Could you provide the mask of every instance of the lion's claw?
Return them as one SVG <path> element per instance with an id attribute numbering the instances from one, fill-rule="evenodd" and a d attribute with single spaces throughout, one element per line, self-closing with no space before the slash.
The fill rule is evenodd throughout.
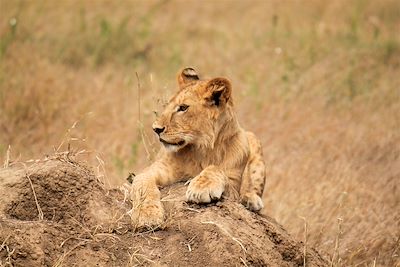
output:
<path id="1" fill-rule="evenodd" d="M 198 176 L 191 181 L 189 185 L 186 193 L 186 197 L 188 202 L 201 203 L 210 203 L 211 201 L 220 199 L 224 191 L 224 187 L 225 187 L 224 183 L 217 179 L 210 178 L 203 176 Z"/>

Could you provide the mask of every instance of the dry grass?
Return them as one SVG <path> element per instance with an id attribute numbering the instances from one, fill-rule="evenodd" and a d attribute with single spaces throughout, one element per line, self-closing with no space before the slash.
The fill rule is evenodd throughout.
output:
<path id="1" fill-rule="evenodd" d="M 1 267 L 6 266 L 13 266 L 12 263 L 12 255 L 14 254 L 15 250 L 8 247 L 7 242 L 7 241 L 10 237 L 10 235 L 5 238 L 0 247 L 0 253 L 4 248 L 4 250 L 6 253 L 6 255 L 4 259 L 0 259 L 0 265 Z"/>
<path id="2" fill-rule="evenodd" d="M 160 109 L 164 100 L 175 88 L 175 73 L 181 66 L 193 66 L 209 76 L 223 75 L 232 79 L 239 116 L 245 127 L 254 131 L 262 139 L 269 175 L 266 195 L 267 211 L 300 239 L 304 239 L 304 225 L 307 225 L 307 244 L 330 253 L 333 266 L 395 266 L 399 261 L 400 216 L 398 209 L 400 202 L 400 5 L 397 0 L 373 1 L 253 1 L 184 2 L 174 1 L 61 1 L 0 1 L 0 162 L 37 157 L 52 153 L 68 133 L 68 144 L 74 149 L 91 151 L 89 160 L 105 169 L 111 184 L 120 184 L 129 172 L 138 170 L 147 164 L 158 146 L 149 129 L 155 111 Z M 136 71 L 140 77 L 141 91 L 137 89 Z M 137 105 L 140 92 L 141 111 Z"/>

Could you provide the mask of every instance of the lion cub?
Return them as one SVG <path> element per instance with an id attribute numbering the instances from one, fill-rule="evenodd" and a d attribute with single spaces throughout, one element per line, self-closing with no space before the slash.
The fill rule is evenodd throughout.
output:
<path id="1" fill-rule="evenodd" d="M 172 184 L 179 181 L 185 181 L 192 178 L 187 188 L 186 197 L 187 201 L 198 203 L 209 203 L 214 200 L 221 198 L 223 194 L 234 197 L 239 196 L 242 203 L 249 209 L 253 211 L 258 211 L 263 208 L 263 202 L 261 198 L 263 192 L 266 174 L 260 142 L 254 134 L 241 128 L 234 112 L 232 97 L 232 87 L 230 81 L 225 78 L 217 78 L 201 80 L 193 68 L 185 68 L 178 75 L 178 89 L 176 93 L 170 100 L 162 113 L 153 124 L 153 130 L 157 134 L 162 146 L 155 162 L 134 178 L 131 189 L 131 196 L 134 206 L 132 213 L 132 223 L 138 227 L 157 227 L 163 222 L 164 212 L 158 187 Z"/>

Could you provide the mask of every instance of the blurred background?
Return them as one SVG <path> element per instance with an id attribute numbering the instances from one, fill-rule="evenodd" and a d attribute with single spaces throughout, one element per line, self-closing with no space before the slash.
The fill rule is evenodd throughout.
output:
<path id="1" fill-rule="evenodd" d="M 137 172 L 153 160 L 159 147 L 158 141 L 153 136 L 150 125 L 165 101 L 176 89 L 176 73 L 181 67 L 192 66 L 204 77 L 225 76 L 232 80 L 237 111 L 243 127 L 256 133 L 262 140 L 268 176 L 265 213 L 277 219 L 290 233 L 326 254 L 334 266 L 399 266 L 400 226 L 400 6 L 399 0 L 272 1 L 103 1 L 99 0 L 23 1 L 0 0 L 0 160 L 29 161 L 71 150 L 89 162 L 108 186 L 117 186 L 124 182 L 129 172 Z"/>

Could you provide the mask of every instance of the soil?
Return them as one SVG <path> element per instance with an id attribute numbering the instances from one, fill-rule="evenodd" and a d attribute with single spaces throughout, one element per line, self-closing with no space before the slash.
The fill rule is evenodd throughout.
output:
<path id="1" fill-rule="evenodd" d="M 240 204 L 226 199 L 219 202 L 206 205 L 187 204 L 184 200 L 185 184 L 178 184 L 162 189 L 162 199 L 167 216 L 164 224 L 161 228 L 137 233 L 131 226 L 129 214 L 131 205 L 126 196 L 126 191 L 122 189 L 107 190 L 96 178 L 91 168 L 82 163 L 69 160 L 51 160 L 28 167 L 23 166 L 8 168 L 0 170 L 0 266 L 305 266 L 327 266 L 327 261 L 315 250 L 292 238 L 274 219 L 248 211 Z"/>

